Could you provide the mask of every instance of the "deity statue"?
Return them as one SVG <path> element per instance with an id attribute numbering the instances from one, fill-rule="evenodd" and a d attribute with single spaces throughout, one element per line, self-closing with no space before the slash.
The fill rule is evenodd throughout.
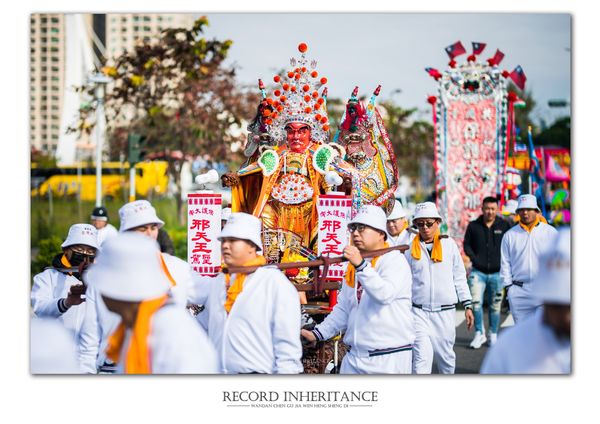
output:
<path id="1" fill-rule="evenodd" d="M 375 105 L 375 99 L 379 94 L 381 86 L 378 86 L 372 96 L 369 103 L 366 107 L 358 99 L 358 86 L 354 89 L 350 98 L 347 103 L 342 122 L 332 144 L 339 143 L 345 152 L 345 160 L 355 168 L 353 183 L 353 210 L 358 210 L 362 205 L 371 204 L 383 207 L 387 214 L 391 213 L 394 203 L 394 193 L 397 188 L 399 179 L 395 155 L 381 116 Z"/>

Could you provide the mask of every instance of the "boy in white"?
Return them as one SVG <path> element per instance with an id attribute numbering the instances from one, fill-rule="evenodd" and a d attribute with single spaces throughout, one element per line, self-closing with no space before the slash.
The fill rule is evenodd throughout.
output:
<path id="1" fill-rule="evenodd" d="M 205 305 L 208 324 L 208 335 L 219 353 L 222 373 L 298 374 L 304 371 L 301 362 L 302 350 L 299 333 L 301 326 L 300 304 L 297 291 L 282 272 L 273 267 L 260 267 L 252 273 L 220 273 L 214 278 L 195 275 L 189 303 Z M 222 257 L 225 267 L 258 266 L 266 264 L 264 256 L 257 254 L 262 250 L 261 231 L 261 221 L 252 215 L 241 213 L 232 213 L 220 235 Z"/>
<path id="2" fill-rule="evenodd" d="M 119 317 L 115 314 L 109 312 L 97 293 L 91 288 L 87 293 L 87 305 L 85 317 L 82 325 L 79 352 L 79 358 L 82 372 L 87 373 L 110 373 L 115 371 L 114 365 L 106 357 L 104 351 L 109 336 L 119 324 Z M 145 235 L 156 242 L 159 228 L 165 223 L 156 216 L 155 208 L 146 200 L 139 200 L 125 204 L 119 209 L 120 223 L 120 233 L 126 233 L 133 232 Z M 186 306 L 188 290 L 191 284 L 191 271 L 189 266 L 185 261 L 166 253 L 160 253 L 161 266 L 171 283 L 170 295 L 176 303 L 184 307 Z M 155 242 L 158 253 L 159 244 Z"/>
<path id="3" fill-rule="evenodd" d="M 532 313 L 541 305 L 532 292 L 531 283 L 538 273 L 540 256 L 551 247 L 552 241 L 556 234 L 555 228 L 541 221 L 538 214 L 539 210 L 535 196 L 525 193 L 518 198 L 517 214 L 520 216 L 519 223 L 504 234 L 501 245 L 501 264 L 500 275 L 503 285 L 507 291 L 507 298 L 515 324 Z"/>
<path id="4" fill-rule="evenodd" d="M 86 300 L 83 296 L 86 292 L 86 288 L 80 279 L 79 274 L 58 270 L 89 264 L 94 260 L 98 248 L 97 239 L 97 230 L 90 224 L 75 224 L 70 227 L 67 238 L 61 245 L 63 252 L 55 257 L 52 262 L 52 268 L 48 268 L 41 273 L 34 276 L 31 292 L 31 306 L 35 316 L 43 318 L 57 318 L 73 336 L 77 343 L 86 310 Z"/>
<path id="5" fill-rule="evenodd" d="M 165 271 L 155 241 L 136 233 L 125 233 L 107 240 L 98 259 L 84 275 L 84 279 L 101 297 L 108 310 L 120 316 L 120 324 L 108 339 L 107 356 L 111 361 L 118 364 L 118 372 L 128 374 L 198 374 L 217 373 L 219 368 L 216 353 L 205 332 L 186 310 L 173 302 L 169 295 L 171 282 Z"/>
<path id="6" fill-rule="evenodd" d="M 361 253 L 387 248 L 386 215 L 380 207 L 368 205 L 359 211 L 348 227 L 351 233 L 353 245 L 347 246 L 344 250 L 344 255 L 350 262 L 346 280 L 341 291 L 338 301 L 333 310 L 322 323 L 318 324 L 312 331 L 302 330 L 301 334 L 310 341 L 326 340 L 345 330 L 344 343 L 350 346 L 350 351 L 345 355 L 340 370 L 341 374 L 410 374 L 412 369 L 412 345 L 415 337 L 411 307 L 411 280 L 410 269 L 403 256 L 399 251 L 393 251 L 367 260 L 363 259 Z"/>
<path id="7" fill-rule="evenodd" d="M 428 202 L 417 204 L 413 220 L 420 233 L 412 240 L 411 249 L 404 252 L 411 268 L 413 280 L 412 297 L 416 334 L 413 365 L 413 371 L 418 374 L 431 374 L 434 358 L 441 374 L 454 374 L 456 356 L 453 348 L 456 336 L 455 321 L 455 305 L 459 300 L 465 308 L 465 314 L 468 331 L 472 328 L 474 321 L 471 303 L 472 298 L 467 284 L 465 268 L 456 241 L 444 235 L 440 235 L 439 226 L 441 218 L 434 203 Z"/>
<path id="8" fill-rule="evenodd" d="M 481 374 L 569 374 L 571 370 L 571 345 L 570 341 L 571 325 L 570 298 L 570 229 L 559 230 L 552 244 L 552 248 L 540 259 L 541 269 L 532 285 L 533 293 L 543 307 L 516 325 L 502 333 L 497 342 L 484 358 L 481 370 Z"/>

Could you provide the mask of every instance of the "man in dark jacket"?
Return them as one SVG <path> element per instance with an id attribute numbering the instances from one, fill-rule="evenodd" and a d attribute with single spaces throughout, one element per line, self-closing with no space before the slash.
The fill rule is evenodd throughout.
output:
<path id="1" fill-rule="evenodd" d="M 510 224 L 497 215 L 498 209 L 498 200 L 494 197 L 487 197 L 483 200 L 482 215 L 468 225 L 464 239 L 464 251 L 472 263 L 472 268 L 468 280 L 473 300 L 476 333 L 469 347 L 477 349 L 488 340 L 485 334 L 483 320 L 483 297 L 486 292 L 489 306 L 489 345 L 493 345 L 496 341 L 500 317 L 500 311 L 503 294 L 503 287 L 500 278 L 501 242 L 504 233 L 510 229 Z"/>

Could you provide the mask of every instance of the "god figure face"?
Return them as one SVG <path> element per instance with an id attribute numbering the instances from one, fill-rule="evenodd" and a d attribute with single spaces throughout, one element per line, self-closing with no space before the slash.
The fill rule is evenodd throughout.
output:
<path id="1" fill-rule="evenodd" d="M 290 123 L 286 125 L 287 138 L 287 142 L 288 146 L 292 152 L 301 153 L 306 151 L 310 143 L 311 135 L 311 131 L 310 127 L 306 124 L 302 123 Z"/>

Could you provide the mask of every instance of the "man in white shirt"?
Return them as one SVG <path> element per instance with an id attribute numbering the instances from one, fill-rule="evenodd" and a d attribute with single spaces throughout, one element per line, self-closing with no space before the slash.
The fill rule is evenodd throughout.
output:
<path id="1" fill-rule="evenodd" d="M 347 276 L 337 303 L 329 315 L 311 331 L 302 329 L 301 335 L 310 341 L 326 340 L 345 330 L 344 343 L 351 348 L 344 358 L 340 370 L 340 374 L 410 374 L 412 370 L 412 352 L 415 335 L 411 307 L 411 276 L 410 269 L 403 255 L 398 251 L 393 251 L 368 259 L 363 259 L 361 252 L 367 252 L 387 247 L 386 217 L 382 208 L 372 205 L 367 205 L 360 210 L 348 226 L 352 237 L 352 244 L 344 248 L 344 255 L 349 261 Z"/>
<path id="2" fill-rule="evenodd" d="M 105 240 L 112 237 L 116 236 L 118 232 L 115 227 L 108 222 L 108 212 L 106 208 L 102 206 L 94 208 L 92 212 L 91 217 L 91 224 L 96 228 L 98 236 L 98 244 L 100 248 Z"/>
<path id="3" fill-rule="evenodd" d="M 459 300 L 464 307 L 467 329 L 471 330 L 475 319 L 472 310 L 472 298 L 467 284 L 465 267 L 456 242 L 447 236 L 440 234 L 439 227 L 441 220 L 437 207 L 431 202 L 417 204 L 413 221 L 420 232 L 411 243 L 411 249 L 406 251 L 405 255 L 412 270 L 412 300 L 416 334 L 413 365 L 413 371 L 418 374 L 428 374 L 432 372 L 432 365 L 435 358 L 440 374 L 454 374 L 456 357 L 453 349 L 456 335 L 455 312 L 456 304 Z"/>
<path id="4" fill-rule="evenodd" d="M 400 202 L 395 199 L 393 210 L 387 218 L 387 231 L 390 236 L 388 240 L 391 246 L 407 245 L 411 242 L 414 235 L 409 228 L 406 213 Z"/>
<path id="5" fill-rule="evenodd" d="M 175 304 L 169 293 L 172 283 L 162 262 L 161 255 L 154 241 L 147 237 L 134 233 L 125 233 L 108 240 L 97 260 L 84 275 L 84 280 L 97 292 L 108 309 L 120 317 L 120 323 L 108 339 L 106 355 L 114 363 L 118 364 L 118 372 L 128 374 L 206 374 L 218 372 L 218 360 L 214 349 L 205 332 L 188 312 L 179 305 Z"/>
<path id="6" fill-rule="evenodd" d="M 501 245 L 501 263 L 500 274 L 503 285 L 506 289 L 511 313 L 516 324 L 522 319 L 533 313 L 541 305 L 532 293 L 531 283 L 538 273 L 540 256 L 551 247 L 552 241 L 556 234 L 556 229 L 540 220 L 535 196 L 528 194 L 519 196 L 517 211 L 520 218 L 519 223 L 504 234 Z"/>
<path id="7" fill-rule="evenodd" d="M 571 345 L 570 341 L 571 325 L 570 298 L 570 229 L 561 229 L 553 240 L 551 249 L 540 259 L 541 269 L 531 286 L 535 297 L 543 304 L 542 308 L 519 323 L 501 333 L 496 345 L 488 351 L 481 368 L 481 374 L 571 374 Z"/>
<path id="8" fill-rule="evenodd" d="M 232 213 L 219 237 L 225 268 L 247 266 L 260 266 L 253 272 L 242 272 L 220 273 L 214 278 L 195 275 L 189 303 L 206 305 L 203 313 L 207 313 L 208 334 L 218 352 L 221 364 L 221 372 L 231 374 L 297 374 L 303 371 L 301 360 L 302 350 L 299 333 L 301 326 L 300 304 L 297 290 L 281 271 L 273 267 L 265 267 L 266 259 L 262 256 L 261 221 L 254 216 L 244 213 Z"/>

